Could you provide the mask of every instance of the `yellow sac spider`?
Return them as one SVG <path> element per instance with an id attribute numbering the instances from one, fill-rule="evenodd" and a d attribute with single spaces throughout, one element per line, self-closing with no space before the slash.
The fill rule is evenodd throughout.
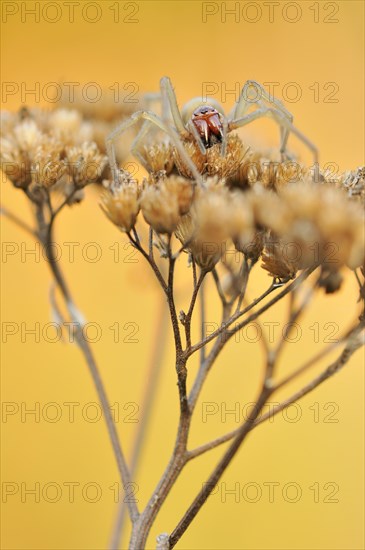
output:
<path id="1" fill-rule="evenodd" d="M 227 117 L 222 108 L 216 100 L 208 97 L 206 102 L 201 98 L 195 98 L 186 103 L 180 112 L 174 90 L 169 77 L 163 77 L 160 82 L 160 93 L 157 97 L 162 99 L 162 118 L 149 110 L 141 110 L 134 113 L 113 130 L 107 137 L 106 146 L 110 164 L 114 178 L 118 179 L 118 170 L 114 145 L 114 141 L 125 131 L 130 127 L 141 120 L 146 122 L 131 146 L 131 153 L 142 162 L 147 169 L 146 162 L 138 148 L 150 125 L 154 125 L 167 134 L 172 140 L 177 150 L 197 181 L 201 181 L 201 176 L 196 167 L 184 148 L 183 143 L 187 141 L 195 140 L 202 154 L 206 154 L 207 149 L 217 143 L 221 143 L 221 155 L 225 156 L 227 137 L 228 133 L 263 117 L 271 117 L 280 127 L 280 153 L 285 160 L 287 142 L 290 133 L 296 135 L 313 153 L 314 163 L 318 163 L 318 151 L 315 145 L 293 125 L 293 116 L 278 99 L 271 96 L 258 82 L 250 80 L 246 82 L 242 89 L 240 97 Z M 257 98 L 253 100 L 249 98 L 249 88 L 255 88 Z M 257 108 L 253 112 L 246 113 L 252 104 Z"/>

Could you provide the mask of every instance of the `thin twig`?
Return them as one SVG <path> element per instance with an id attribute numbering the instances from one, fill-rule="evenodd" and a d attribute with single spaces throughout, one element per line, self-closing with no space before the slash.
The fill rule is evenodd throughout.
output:
<path id="1" fill-rule="evenodd" d="M 205 300 L 205 282 L 203 281 L 201 285 L 200 294 L 200 313 L 201 335 L 201 340 L 205 339 L 204 338 L 205 330 L 206 307 Z M 203 365 L 205 358 L 205 349 L 203 346 L 200 351 L 200 366 Z"/>
<path id="2" fill-rule="evenodd" d="M 271 383 L 275 362 L 269 355 L 267 358 L 265 373 L 259 396 L 246 421 L 240 427 L 233 441 L 217 465 L 212 472 L 208 480 L 203 486 L 190 506 L 170 536 L 169 541 L 169 548 L 172 549 L 176 544 L 187 529 L 206 501 L 228 466 L 251 430 L 253 424 L 261 412 L 264 405 L 272 393 Z"/>
<path id="3" fill-rule="evenodd" d="M 242 287 L 239 295 L 235 312 L 237 313 L 240 311 L 245 295 L 248 283 L 250 272 L 252 268 L 252 264 L 249 264 L 247 259 L 245 255 L 244 258 L 242 265 L 241 272 L 243 279 Z"/>
<path id="4" fill-rule="evenodd" d="M 254 422 L 253 428 L 261 424 L 270 419 L 308 393 L 313 390 L 325 380 L 340 370 L 345 363 L 341 363 L 348 352 L 345 348 L 337 360 L 324 370 L 323 373 L 306 385 L 301 389 L 283 401 L 273 409 L 264 414 Z M 238 428 L 223 435 L 188 452 L 188 459 L 190 460 L 199 456 L 227 442 L 235 437 L 238 432 Z M 313 358 L 306 362 L 295 371 L 295 377 L 302 373 L 315 363 L 321 359 L 327 354 L 344 342 L 345 338 L 341 342 L 337 342 L 332 344 L 323 350 Z M 276 384 L 273 391 L 280 388 L 291 380 L 285 380 L 280 383 Z M 347 361 L 359 346 L 355 347 L 351 344 L 351 352 L 347 359 Z M 360 327 L 356 327 L 349 336 L 355 334 Z M 340 363 L 339 369 L 334 366 Z"/>
<path id="5" fill-rule="evenodd" d="M 228 339 L 235 335 L 239 331 L 279 301 L 285 296 L 296 288 L 315 270 L 317 266 L 313 266 L 313 267 L 301 273 L 292 283 L 287 286 L 271 300 L 265 304 L 262 308 L 245 320 L 237 324 L 233 329 L 229 330 L 229 326 L 254 307 L 278 287 L 274 283 L 260 296 L 256 299 L 248 306 L 242 310 L 234 314 L 215 331 L 205 338 L 205 340 L 194 345 L 186 352 L 188 356 L 190 356 L 218 336 L 222 334 Z"/>
<path id="6" fill-rule="evenodd" d="M 144 257 L 150 265 L 156 277 L 165 293 L 167 293 L 167 285 L 157 265 L 152 256 L 151 256 L 145 251 L 140 242 L 137 233 L 135 234 L 137 238 L 133 238 L 131 234 L 127 233 L 128 237 L 133 245 Z"/>
<path id="7" fill-rule="evenodd" d="M 38 239 L 38 235 L 36 231 L 34 230 L 27 224 L 17 216 L 4 207 L 1 206 L 0 213 L 2 215 L 7 218 L 14 223 L 19 227 L 28 233 L 33 237 Z"/>
<path id="8" fill-rule="evenodd" d="M 223 291 L 218 273 L 215 267 L 212 271 L 212 275 L 215 282 L 218 294 L 222 303 L 223 307 L 227 304 L 227 300 L 225 296 Z"/>
<path id="9" fill-rule="evenodd" d="M 203 487 L 199 492 L 191 505 L 170 536 L 169 541 L 169 546 L 170 550 L 174 547 L 194 519 L 216 485 L 248 434 L 256 425 L 263 422 L 263 415 L 260 420 L 259 415 L 268 398 L 274 391 L 271 385 L 271 381 L 274 367 L 274 362 L 268 361 L 264 382 L 259 396 L 252 410 L 247 419 L 235 432 L 233 436 L 233 441 Z M 286 401 L 281 404 L 281 410 L 311 391 L 341 369 L 347 362 L 351 356 L 360 346 L 364 344 L 364 340 L 359 338 L 359 333 L 365 323 L 360 323 L 349 340 L 347 345 L 338 359 L 334 362 L 323 372 L 303 388 Z M 275 414 L 279 413 L 279 408 L 277 408 Z M 274 416 L 271 411 L 269 417 Z M 189 460 L 192 454 L 189 453 Z"/>
<path id="10" fill-rule="evenodd" d="M 184 319 L 185 332 L 186 338 L 186 346 L 188 350 L 191 346 L 191 325 L 192 317 L 197 297 L 200 289 L 205 277 L 206 272 L 202 270 L 196 282 L 196 274 L 195 277 L 195 281 L 194 288 L 189 309 Z"/>
<path id="11" fill-rule="evenodd" d="M 68 312 L 72 321 L 76 325 L 75 335 L 75 339 L 86 360 L 100 402 L 117 463 L 123 486 L 127 488 L 131 481 L 130 474 L 124 456 L 111 411 L 110 405 L 99 370 L 89 344 L 85 338 L 80 321 L 80 314 L 73 301 L 64 276 L 54 255 L 53 224 L 45 227 L 41 209 L 38 212 L 38 219 L 40 223 L 39 231 L 40 239 L 47 253 L 50 268 L 64 298 Z M 127 499 L 130 518 L 133 523 L 139 518 L 139 512 L 136 502 L 132 499 Z"/>

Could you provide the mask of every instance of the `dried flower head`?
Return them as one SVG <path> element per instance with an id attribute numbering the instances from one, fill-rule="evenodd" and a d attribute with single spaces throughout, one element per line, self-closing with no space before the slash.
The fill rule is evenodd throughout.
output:
<path id="1" fill-rule="evenodd" d="M 291 247 L 286 242 L 282 242 L 279 240 L 272 240 L 267 242 L 262 254 L 262 265 L 263 269 L 267 270 L 271 276 L 283 280 L 294 279 L 299 267 L 297 258 Z"/>
<path id="2" fill-rule="evenodd" d="M 61 108 L 50 113 L 49 118 L 49 129 L 53 135 L 67 145 L 80 144 L 84 142 L 91 141 L 93 138 L 93 129 L 91 123 L 84 120 L 81 114 L 73 108 L 72 110 Z"/>
<path id="3" fill-rule="evenodd" d="M 225 154 L 222 156 L 220 143 L 208 149 L 207 152 L 206 173 L 211 176 L 217 175 L 218 177 L 227 179 L 235 176 L 243 162 L 245 157 L 248 152 L 248 149 L 237 135 L 233 134 L 228 134 Z"/>
<path id="4" fill-rule="evenodd" d="M 80 188 L 90 183 L 102 181 L 103 170 L 107 162 L 107 158 L 101 154 L 95 143 L 87 141 L 92 135 L 92 128 L 90 123 L 85 123 L 80 114 L 74 110 L 59 109 L 52 112 L 48 112 L 37 109 L 21 109 L 18 113 L 1 115 L 6 123 L 2 126 L 1 143 L 1 166 L 3 170 L 16 187 L 29 188 L 30 193 L 37 193 L 38 200 L 42 195 L 39 190 L 43 187 L 47 189 L 56 188 L 63 191 L 64 195 L 68 197 L 70 184 Z"/>
<path id="5" fill-rule="evenodd" d="M 100 154 L 100 153 L 96 144 L 92 142 L 83 142 L 80 146 L 66 147 L 66 156 L 70 175 L 75 186 L 79 188 L 91 183 L 93 183 L 101 180 L 104 169 L 107 163 L 107 156 Z"/>
<path id="6" fill-rule="evenodd" d="M 184 217 L 179 225 L 176 235 L 202 269 L 210 270 L 214 267 L 226 250 L 228 239 L 238 239 L 245 243 L 252 237 L 252 217 L 251 212 L 242 195 L 231 193 L 221 180 L 212 178 L 206 181 L 206 187 L 197 189 L 189 215 Z"/>
<path id="7" fill-rule="evenodd" d="M 101 208 L 113 224 L 117 226 L 122 231 L 128 233 L 132 230 L 136 223 L 140 207 L 139 201 L 140 193 L 140 189 L 137 182 L 131 178 L 129 174 L 125 174 L 125 179 L 123 183 L 116 185 L 113 183 L 103 182 L 107 189 L 102 196 Z"/>
<path id="8" fill-rule="evenodd" d="M 32 182 L 33 186 L 50 188 L 59 182 L 67 170 L 67 164 L 63 158 L 63 146 L 56 138 L 51 138 L 38 147 L 33 157 L 33 160 L 31 168 L 32 176 Z"/>
<path id="9" fill-rule="evenodd" d="M 254 263 L 256 263 L 260 257 L 264 248 L 266 237 L 267 239 L 267 232 L 265 229 L 253 230 L 253 237 L 249 240 L 246 235 L 244 240 L 239 236 L 233 239 L 236 249 L 244 254 L 246 258 L 251 260 Z"/>
<path id="10" fill-rule="evenodd" d="M 143 215 L 147 223 L 158 233 L 172 234 L 175 230 L 179 222 L 180 218 L 189 208 L 193 192 L 192 183 L 180 177 L 172 176 L 167 178 L 160 178 L 156 183 L 146 184 L 141 197 L 141 207 Z"/>
<path id="11" fill-rule="evenodd" d="M 300 183 L 282 188 L 278 194 L 270 193 L 263 193 L 256 205 L 258 219 L 261 224 L 271 230 L 274 237 L 280 239 L 280 248 L 276 247 L 274 251 L 265 253 L 264 267 L 270 266 L 269 272 L 273 273 L 272 261 L 274 257 L 277 262 L 281 248 L 287 252 L 281 260 L 284 265 L 289 260 L 290 265 L 289 270 L 293 268 L 302 269 L 317 264 L 321 264 L 331 271 L 336 271 L 344 265 L 354 268 L 361 265 L 364 260 L 364 215 L 363 210 L 358 203 L 349 200 L 344 192 L 332 186 L 309 183 Z M 289 248 L 291 252 L 288 260 L 288 252 Z"/>
<path id="12" fill-rule="evenodd" d="M 200 174 L 204 173 L 205 169 L 206 158 L 202 154 L 196 142 L 189 141 L 182 144 L 188 156 L 192 161 Z M 193 179 L 193 175 L 190 169 L 181 158 L 179 153 L 176 148 L 173 148 L 173 154 L 174 162 L 178 170 L 181 175 L 187 178 Z"/>
<path id="13" fill-rule="evenodd" d="M 325 174 L 325 181 L 334 182 L 339 187 L 343 189 L 347 192 L 349 198 L 352 199 L 357 200 L 365 206 L 365 167 L 363 166 L 353 171 L 349 171 L 342 174 L 334 180 L 332 174 Z"/>
<path id="14" fill-rule="evenodd" d="M 290 183 L 292 183 L 304 181 L 307 171 L 300 163 L 293 161 L 279 161 L 272 157 L 275 156 L 269 152 L 264 153 L 256 151 L 250 151 L 245 156 L 238 169 L 232 178 L 227 183 L 232 187 L 237 187 L 243 189 L 252 187 L 258 183 L 264 187 L 270 189 L 277 189 Z"/>
<path id="15" fill-rule="evenodd" d="M 185 151 L 197 168 L 198 172 L 212 176 L 217 176 L 222 179 L 232 177 L 236 174 L 248 150 L 237 135 L 229 134 L 227 138 L 226 150 L 224 155 L 222 155 L 220 142 L 207 149 L 206 156 L 202 154 L 196 142 L 189 141 L 184 143 Z M 193 178 L 190 170 L 186 165 L 176 149 L 174 149 L 174 156 L 176 165 L 180 173 L 186 177 Z"/>
<path id="16" fill-rule="evenodd" d="M 148 166 L 149 166 L 153 173 L 157 173 L 162 171 L 169 175 L 172 171 L 174 167 L 173 149 L 171 145 L 167 143 L 163 143 L 150 146 L 145 146 L 143 156 Z"/>

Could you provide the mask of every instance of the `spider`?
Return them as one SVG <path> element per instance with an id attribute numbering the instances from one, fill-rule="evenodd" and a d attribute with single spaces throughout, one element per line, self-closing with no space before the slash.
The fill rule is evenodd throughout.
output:
<path id="1" fill-rule="evenodd" d="M 114 145 L 114 141 L 131 126 L 140 121 L 145 121 L 139 133 L 131 145 L 131 152 L 148 171 L 150 169 L 140 150 L 142 140 L 152 125 L 160 129 L 170 137 L 183 160 L 190 170 L 196 180 L 201 181 L 201 176 L 192 160 L 187 153 L 183 145 L 187 141 L 195 140 L 202 154 L 206 155 L 207 150 L 217 143 L 221 143 L 221 156 L 225 155 L 228 133 L 263 117 L 270 117 L 277 123 L 280 129 L 280 151 L 283 161 L 286 157 L 286 148 L 289 134 L 293 133 L 309 148 L 313 155 L 315 166 L 318 162 L 318 151 L 315 145 L 293 125 L 293 116 L 278 99 L 272 97 L 257 81 L 249 80 L 244 84 L 239 98 L 230 113 L 226 116 L 223 109 L 215 99 L 208 97 L 206 102 L 201 98 L 195 98 L 186 103 L 180 112 L 173 87 L 168 77 L 163 77 L 160 81 L 160 94 L 150 94 L 150 99 L 157 98 L 162 100 L 162 117 L 149 110 L 141 110 L 132 114 L 130 118 L 120 124 L 106 137 L 106 146 L 113 175 L 117 178 L 118 170 Z M 255 88 L 257 99 L 252 100 L 249 96 L 249 88 Z M 254 111 L 246 113 L 253 103 L 257 107 Z"/>

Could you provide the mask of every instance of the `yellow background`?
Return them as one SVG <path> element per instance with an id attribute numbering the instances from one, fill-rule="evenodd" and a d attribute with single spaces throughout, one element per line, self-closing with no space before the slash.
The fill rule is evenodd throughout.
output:
<path id="1" fill-rule="evenodd" d="M 20 11 L 2 23 L 2 80 L 31 88 L 39 81 L 41 88 L 49 82 L 97 82 L 104 90 L 118 81 L 122 91 L 124 83 L 136 82 L 141 92 L 157 90 L 160 76 L 170 75 L 181 103 L 201 93 L 202 82 L 226 83 L 227 89 L 248 79 L 280 83 L 276 95 L 281 98 L 284 85 L 295 81 L 303 93 L 299 102 L 285 104 L 293 113 L 297 124 L 320 148 L 321 164 L 336 163 L 341 171 L 364 164 L 364 58 L 364 3 L 351 1 L 330 3 L 340 8 L 335 16 L 326 2 L 297 2 L 303 14 L 297 23 L 288 23 L 282 14 L 289 2 L 280 2 L 271 24 L 266 3 L 256 2 L 263 12 L 255 24 L 230 16 L 222 23 L 221 11 L 202 23 L 202 2 L 172 2 L 140 1 L 136 23 L 114 22 L 111 7 L 116 2 L 98 2 L 103 17 L 93 24 L 81 19 L 81 5 L 75 8 L 75 23 L 69 23 L 64 2 L 60 2 L 62 19 L 53 24 L 28 15 L 22 23 Z M 224 485 L 214 494 L 176 547 L 183 549 L 363 549 L 363 397 L 362 352 L 358 352 L 343 372 L 300 402 L 301 419 L 294 424 L 280 417 L 255 430 L 223 478 L 227 489 L 255 482 L 263 491 L 261 500 L 254 504 L 228 494 L 224 503 Z M 116 510 L 110 486 L 119 481 L 104 422 L 89 423 L 82 418 L 81 407 L 97 399 L 82 358 L 75 346 L 35 341 L 30 335 L 23 344 L 18 333 L 3 346 L 2 400 L 26 405 L 59 403 L 63 417 L 57 423 L 12 415 L 2 426 L 2 481 L 28 485 L 56 482 L 64 489 L 59 503 L 37 502 L 30 495 L 23 504 L 19 492 L 2 505 L 2 548 L 7 549 L 105 549 Z M 119 403 L 121 419 L 117 426 L 128 455 L 139 424 L 122 421 L 131 409 L 122 410 L 127 403 L 140 403 L 161 304 L 160 293 L 144 263 L 114 262 L 111 247 L 121 236 L 100 213 L 96 194 L 92 192 L 85 203 L 64 213 L 56 229 L 59 242 L 81 242 L 74 263 L 68 262 L 64 248 L 64 268 L 77 302 L 89 321 L 100 323 L 104 335 L 93 347 L 112 403 Z M 231 414 L 223 424 L 219 413 L 202 422 L 202 402 L 217 402 L 218 411 L 253 401 L 260 374 L 262 354 L 259 344 L 232 342 L 214 368 L 199 405 L 191 437 L 191 447 L 237 426 Z M 24 263 L 18 253 L 3 264 L 2 291 L 2 321 L 43 326 L 51 320 L 48 299 L 50 276 L 45 263 L 28 256 Z M 171 345 L 167 345 L 162 376 L 137 481 L 139 503 L 144 505 L 162 472 L 172 448 L 177 419 L 177 395 Z M 288 344 L 281 366 L 283 373 L 322 347 L 326 322 L 337 322 L 342 333 L 354 315 L 357 291 L 353 278 L 348 276 L 339 294 L 329 298 L 321 295 L 301 322 L 303 336 L 297 344 Z M 149 548 L 159 533 L 172 530 L 222 452 L 217 450 L 189 465 L 159 515 L 150 535 Z M 2 186 L 2 203 L 22 217 L 30 220 L 28 206 L 21 195 L 7 183 Z M 247 142 L 273 143 L 278 134 L 272 124 L 263 121 L 243 131 Z M 110 327 L 114 322 L 139 324 L 138 343 L 114 343 Z M 2 221 L 2 241 L 33 247 L 29 237 L 6 220 Z M 281 488 L 288 482 L 298 483 L 304 493 L 297 504 L 284 501 Z M 80 250 L 87 243 L 98 242 L 102 250 L 102 259 L 94 264 L 83 259 Z M 103 491 L 99 503 L 82 500 L 81 488 L 89 482 L 97 482 Z M 189 282 L 183 258 L 179 265 L 181 306 L 186 308 Z M 249 292 L 253 298 L 269 281 L 256 267 Z M 207 288 L 209 321 L 218 319 L 219 307 L 210 284 Z M 327 82 L 336 82 L 338 103 L 323 102 Z M 330 481 L 338 485 L 337 503 L 322 502 L 331 491 L 322 487 Z M 4 100 L 2 108 L 13 110 L 22 105 L 19 92 Z M 337 404 L 336 423 L 323 422 L 328 402 Z M 74 503 L 69 503 L 64 482 L 79 482 Z M 285 322 L 285 304 L 262 320 Z M 74 424 L 68 421 L 65 402 L 79 402 Z M 266 482 L 279 482 L 273 503 L 269 503 Z M 311 325 L 318 321 L 321 342 L 315 345 Z M 314 503 L 312 485 L 317 482 L 321 488 L 319 503 Z M 318 82 L 321 101 L 315 102 L 311 87 Z M 314 422 L 313 404 L 318 402 L 320 422 Z M 120 2 L 121 20 L 132 9 Z M 228 96 L 223 108 L 229 110 L 234 97 Z M 338 18 L 337 23 L 324 22 L 324 18 Z M 27 102 L 35 105 L 34 96 L 28 95 Z M 130 252 L 122 249 L 122 261 Z M 319 22 L 313 21 L 318 6 Z M 40 105 L 50 106 L 41 96 Z M 49 7 L 48 19 L 55 16 Z"/>

